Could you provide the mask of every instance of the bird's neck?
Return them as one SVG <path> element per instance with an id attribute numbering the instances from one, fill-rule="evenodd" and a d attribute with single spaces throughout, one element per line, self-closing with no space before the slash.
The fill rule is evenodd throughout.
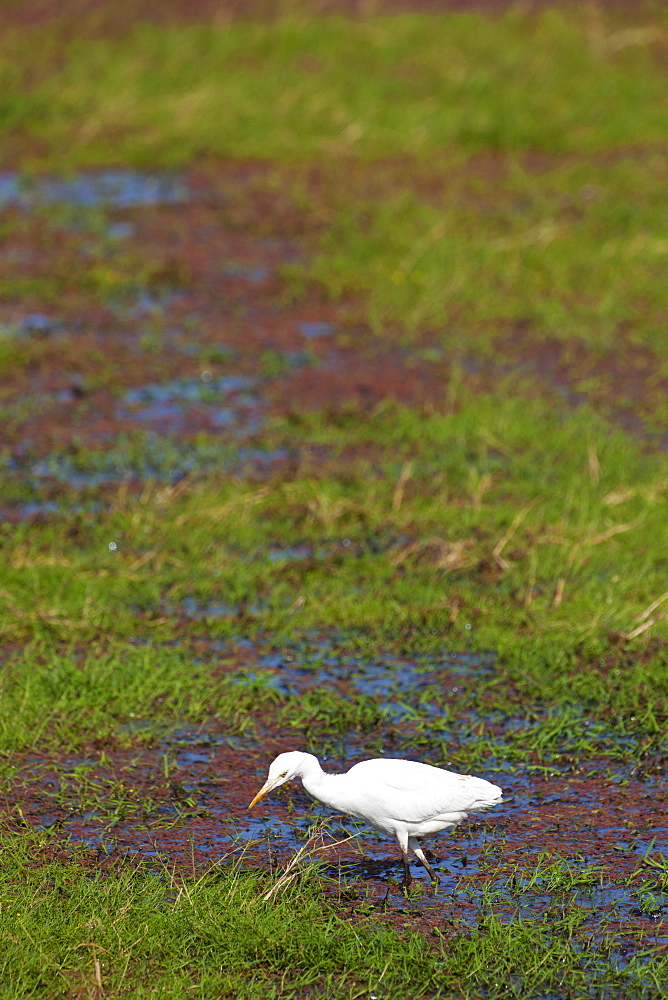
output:
<path id="1" fill-rule="evenodd" d="M 323 771 L 317 758 L 311 755 L 306 755 L 306 758 L 300 769 L 300 774 L 304 788 L 313 797 L 335 809 L 342 808 L 338 800 L 337 790 L 338 784 L 337 779 L 338 775 L 329 774 Z"/>

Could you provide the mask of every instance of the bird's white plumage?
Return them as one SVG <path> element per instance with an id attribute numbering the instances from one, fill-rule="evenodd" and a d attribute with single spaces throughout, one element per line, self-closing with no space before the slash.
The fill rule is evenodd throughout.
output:
<path id="1" fill-rule="evenodd" d="M 267 781 L 252 801 L 249 808 L 268 792 L 294 777 L 301 777 L 307 792 L 333 809 L 363 820 L 380 832 L 395 837 L 402 851 L 407 883 L 410 879 L 407 862 L 409 849 L 414 853 L 430 873 L 435 878 L 416 838 L 452 827 L 472 813 L 502 802 L 502 791 L 498 786 L 478 777 L 451 772 L 419 762 L 389 758 L 370 759 L 355 765 L 345 774 L 326 774 L 314 755 L 295 751 L 281 754 L 270 765 Z"/>
<path id="2" fill-rule="evenodd" d="M 432 824 L 440 819 L 448 825 L 463 818 L 468 812 L 487 807 L 495 802 L 501 794 L 499 789 L 488 782 L 468 775 L 461 775 L 418 762 L 396 759 L 374 759 L 355 765 L 345 776 L 347 788 L 356 793 L 355 798 L 361 798 L 362 818 L 366 818 L 370 812 L 377 817 L 389 818 L 393 824 L 400 822 L 415 828 L 414 833 L 427 832 L 416 828 Z"/>

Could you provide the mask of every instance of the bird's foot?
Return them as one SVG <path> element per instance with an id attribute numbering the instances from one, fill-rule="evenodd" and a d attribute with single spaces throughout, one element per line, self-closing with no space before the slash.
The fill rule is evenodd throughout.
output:
<path id="1" fill-rule="evenodd" d="M 389 902 L 391 891 L 394 886 L 392 879 L 388 879 L 385 895 L 382 899 L 381 904 L 382 909 L 386 910 Z"/>
<path id="2" fill-rule="evenodd" d="M 413 885 L 413 881 L 412 878 L 406 879 L 404 878 L 401 883 L 401 890 L 404 896 L 407 898 L 410 896 Z"/>

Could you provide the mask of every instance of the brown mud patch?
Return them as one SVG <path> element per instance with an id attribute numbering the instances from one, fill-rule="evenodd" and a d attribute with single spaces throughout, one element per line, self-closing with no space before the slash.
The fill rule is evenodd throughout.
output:
<path id="1" fill-rule="evenodd" d="M 653 402 L 668 389 L 649 350 L 638 350 L 628 332 L 620 330 L 615 350 L 603 353 L 581 345 L 562 345 L 521 322 L 501 332 L 485 357 L 466 356 L 454 343 L 447 350 L 435 333 L 416 334 L 406 347 L 399 331 L 389 329 L 378 337 L 364 324 L 362 302 L 328 300 L 317 284 L 294 286 L 294 267 L 307 262 L 322 222 L 301 207 L 259 165 L 220 164 L 193 172 L 179 182 L 188 194 L 172 203 L 68 205 L 69 216 L 58 216 L 55 202 L 30 209 L 10 202 L 2 213 L 7 225 L 0 321 L 7 360 L 0 377 L 6 463 L 20 477 L 34 470 L 42 489 L 54 480 L 40 460 L 76 465 L 86 451 L 111 452 L 120 438 L 136 433 L 188 443 L 204 432 L 232 448 L 261 449 L 260 432 L 269 417 L 346 408 L 361 415 L 389 400 L 448 412 L 453 379 L 469 393 L 492 391 L 501 381 L 516 377 L 523 393 L 547 396 L 567 407 L 587 401 L 644 437 Z M 148 469 L 130 477 L 139 480 L 152 477 Z M 312 187 L 328 181 L 315 175 L 309 180 Z M 90 210 L 102 211 L 105 218 L 90 219 Z"/>

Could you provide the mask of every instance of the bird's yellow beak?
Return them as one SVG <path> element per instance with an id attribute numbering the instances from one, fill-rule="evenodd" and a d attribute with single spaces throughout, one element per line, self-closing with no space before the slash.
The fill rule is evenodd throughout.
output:
<path id="1" fill-rule="evenodd" d="M 266 782 L 258 792 L 247 807 L 249 810 L 274 787 L 275 782 Z"/>

